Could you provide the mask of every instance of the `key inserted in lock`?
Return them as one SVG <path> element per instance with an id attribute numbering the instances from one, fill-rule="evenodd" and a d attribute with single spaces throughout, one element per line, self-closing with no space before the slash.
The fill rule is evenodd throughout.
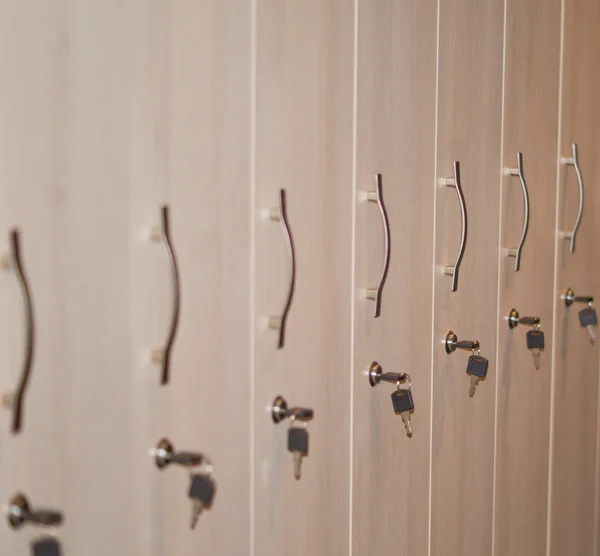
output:
<path id="1" fill-rule="evenodd" d="M 466 371 L 470 378 L 469 396 L 473 397 L 480 381 L 486 378 L 488 367 L 488 360 L 480 355 L 480 344 L 478 340 L 470 341 L 458 341 L 457 335 L 453 332 L 449 331 L 446 336 L 445 341 L 445 347 L 447 354 L 452 354 L 458 349 L 473 352 L 469 358 Z"/>
<path id="2" fill-rule="evenodd" d="M 596 340 L 595 333 L 595 328 L 597 325 L 597 315 L 593 305 L 594 298 L 590 296 L 576 296 L 571 288 L 568 288 L 561 298 L 565 301 L 566 308 L 570 307 L 574 303 L 585 303 L 589 306 L 581 310 L 578 315 L 579 317 L 580 326 L 586 330 L 590 344 L 594 345 Z"/>
<path id="3" fill-rule="evenodd" d="M 545 346 L 544 332 L 541 329 L 541 319 L 538 317 L 520 317 L 519 312 L 513 308 L 510 312 L 508 318 L 508 323 L 510 330 L 514 329 L 520 324 L 533 327 L 533 329 L 527 332 L 526 337 L 527 348 L 531 351 L 535 368 L 539 370 L 540 364 L 540 355 L 541 351 Z"/>
<path id="4" fill-rule="evenodd" d="M 411 438 L 413 433 L 411 419 L 411 415 L 414 411 L 414 403 L 411 390 L 411 383 L 410 376 L 406 373 L 383 373 L 383 369 L 379 363 L 375 361 L 371 364 L 368 372 L 369 382 L 373 388 L 382 382 L 392 383 L 397 385 L 397 390 L 391 396 L 395 414 L 400 415 L 404 424 L 407 436 Z M 399 384 L 408 382 L 408 388 L 401 388 Z"/>
<path id="5" fill-rule="evenodd" d="M 309 441 L 308 424 L 314 417 L 314 412 L 311 408 L 295 407 L 289 409 L 286 400 L 281 396 L 277 396 L 272 405 L 271 412 L 272 418 L 275 423 L 280 423 L 285 419 L 289 419 L 290 425 L 288 432 L 288 451 L 293 454 L 294 466 L 294 475 L 297 481 L 301 478 L 301 467 L 302 461 L 308 454 Z"/>

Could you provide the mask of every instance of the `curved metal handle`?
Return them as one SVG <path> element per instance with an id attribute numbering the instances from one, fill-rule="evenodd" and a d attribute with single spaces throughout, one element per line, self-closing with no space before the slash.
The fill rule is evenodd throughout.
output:
<path id="1" fill-rule="evenodd" d="M 270 210 L 270 220 L 280 222 L 287 244 L 290 264 L 289 275 L 290 275 L 288 293 L 281 316 L 269 316 L 269 327 L 275 330 L 279 330 L 279 335 L 277 348 L 280 349 L 284 347 L 285 341 L 285 332 L 287 319 L 292 303 L 295 287 L 295 252 L 293 240 L 287 216 L 286 193 L 285 189 L 280 189 L 280 206 Z"/>
<path id="2" fill-rule="evenodd" d="M 25 342 L 20 376 L 15 391 L 4 394 L 2 402 L 4 406 L 12 410 L 12 423 L 11 428 L 13 435 L 18 433 L 22 430 L 24 397 L 30 380 L 34 355 L 34 321 L 32 301 L 28 284 L 21 258 L 20 238 L 18 229 L 13 229 L 10 233 L 11 254 L 5 261 L 5 268 L 14 267 L 18 279 L 23 299 L 25 323 Z"/>
<path id="3" fill-rule="evenodd" d="M 170 236 L 169 211 L 169 207 L 165 205 L 161 208 L 162 218 L 162 227 L 153 229 L 151 238 L 155 241 L 162 241 L 165 246 L 171 267 L 173 304 L 171 321 L 166 342 L 163 348 L 152 351 L 152 362 L 162 365 L 161 384 L 165 385 L 169 382 L 171 354 L 178 327 L 180 311 L 180 284 L 177 260 Z"/>
<path id="4" fill-rule="evenodd" d="M 378 288 L 368 288 L 366 294 L 368 299 L 375 301 L 374 318 L 378 318 L 381 314 L 382 294 L 389 270 L 390 262 L 390 231 L 389 220 L 383 198 L 382 189 L 382 174 L 376 174 L 375 179 L 376 190 L 368 192 L 367 197 L 368 201 L 376 203 L 379 209 L 381 216 L 384 234 L 384 260 L 382 272 Z"/>
<path id="5" fill-rule="evenodd" d="M 577 176 L 579 188 L 579 205 L 577 218 L 574 227 L 572 231 L 563 231 L 562 235 L 564 239 L 570 240 L 570 252 L 574 254 L 575 248 L 576 236 L 582 221 L 584 205 L 584 186 L 583 179 L 578 159 L 578 146 L 574 142 L 572 145 L 573 154 L 573 158 L 563 158 L 562 161 L 566 166 L 574 166 Z"/>
<path id="6" fill-rule="evenodd" d="M 522 153 L 518 152 L 517 155 L 518 168 L 510 168 L 510 175 L 519 177 L 522 186 L 524 205 L 524 217 L 523 228 L 520 241 L 517 248 L 507 250 L 510 257 L 515 257 L 515 271 L 519 271 L 521 262 L 522 251 L 528 231 L 530 215 L 530 201 L 527 187 L 523 171 L 523 158 Z"/>
<path id="7" fill-rule="evenodd" d="M 452 282 L 451 291 L 456 293 L 458 286 L 458 279 L 460 266 L 464 256 L 466 245 L 468 224 L 466 206 L 464 195 L 461 184 L 460 173 L 460 165 L 459 161 L 454 161 L 454 178 L 445 178 L 444 182 L 446 186 L 455 188 L 456 190 L 461 212 L 462 223 L 461 240 L 459 250 L 456 261 L 454 265 L 446 265 L 444 268 L 444 273 L 452 277 Z"/>

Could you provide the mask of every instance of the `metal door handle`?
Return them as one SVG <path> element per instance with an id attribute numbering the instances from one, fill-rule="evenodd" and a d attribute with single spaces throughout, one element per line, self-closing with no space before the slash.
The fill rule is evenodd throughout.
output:
<path id="1" fill-rule="evenodd" d="M 576 236 L 581 224 L 584 206 L 584 186 L 583 179 L 578 159 L 578 146 L 574 142 L 572 145 L 573 154 L 573 158 L 562 158 L 561 162 L 567 166 L 574 166 L 578 180 L 579 190 L 579 205 L 577 218 L 574 227 L 572 231 L 563 231 L 561 236 L 565 239 L 570 240 L 570 252 L 573 253 L 575 249 Z"/>
<path id="2" fill-rule="evenodd" d="M 281 189 L 279 194 L 280 200 L 279 206 L 270 210 L 269 216 L 272 221 L 280 222 L 287 244 L 289 259 L 289 285 L 286 299 L 283 310 L 280 316 L 269 316 L 269 328 L 279 331 L 279 335 L 277 347 L 279 349 L 283 348 L 285 344 L 285 334 L 287 318 L 291 307 L 295 288 L 295 252 L 292 234 L 287 217 L 286 193 L 285 189 Z"/>
<path id="3" fill-rule="evenodd" d="M 376 203 L 379 209 L 382 221 L 384 236 L 384 260 L 382 272 L 379 284 L 376 288 L 371 288 L 367 289 L 367 298 L 376 302 L 375 303 L 374 318 L 378 318 L 381 313 L 382 294 L 389 270 L 390 260 L 390 231 L 389 220 L 383 198 L 382 189 L 382 174 L 376 174 L 375 179 L 375 190 L 368 192 L 367 197 L 368 201 Z"/>
<path id="4" fill-rule="evenodd" d="M 444 268 L 444 273 L 452 277 L 451 291 L 456 293 L 458 286 L 459 271 L 464 255 L 466 246 L 468 225 L 466 206 L 465 200 L 461 184 L 460 171 L 460 165 L 459 161 L 454 161 L 454 178 L 444 178 L 443 182 L 446 186 L 455 188 L 456 190 L 461 212 L 461 216 L 462 224 L 460 245 L 456 261 L 454 265 L 446 265 Z"/>
<path id="5" fill-rule="evenodd" d="M 530 203 L 528 191 L 523 171 L 523 158 L 522 153 L 518 152 L 517 155 L 518 168 L 510 168 L 510 176 L 518 176 L 521 183 L 523 193 L 524 205 L 524 217 L 523 228 L 519 245 L 515 248 L 508 249 L 508 255 L 515 258 L 515 271 L 519 271 L 520 269 L 522 251 L 528 231 L 530 215 Z"/>
<path id="6" fill-rule="evenodd" d="M 12 410 L 12 422 L 11 429 L 13 434 L 19 433 L 22 429 L 23 419 L 23 410 L 25 394 L 31 377 L 34 353 L 34 321 L 32 301 L 28 284 L 21 258 L 20 237 L 17 228 L 10 231 L 11 253 L 3 259 L 3 267 L 7 269 L 14 268 L 19 282 L 24 304 L 25 328 L 25 343 L 20 376 L 16 389 L 12 392 L 5 393 L 2 400 L 3 406 Z"/>
<path id="7" fill-rule="evenodd" d="M 162 226 L 158 227 L 152 229 L 151 240 L 164 243 L 171 267 L 173 304 L 170 325 L 166 342 L 163 348 L 153 350 L 152 355 L 152 360 L 155 364 L 162 365 L 161 382 L 162 386 L 168 384 L 170 375 L 170 363 L 172 350 L 178 327 L 180 311 L 180 284 L 177 260 L 170 235 L 169 206 L 164 205 L 161 210 Z"/>

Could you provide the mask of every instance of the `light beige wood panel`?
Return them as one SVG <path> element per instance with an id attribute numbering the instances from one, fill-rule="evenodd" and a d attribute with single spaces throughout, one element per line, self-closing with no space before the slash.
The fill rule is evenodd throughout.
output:
<path id="1" fill-rule="evenodd" d="M 127 425 L 132 405 L 130 325 L 129 309 L 130 253 L 128 241 L 129 222 L 128 95 L 130 84 L 130 56 L 129 11 L 116 2 L 85 1 L 66 4 L 65 22 L 60 44 L 67 61 L 63 70 L 66 89 L 60 99 L 66 113 L 60 117 L 65 126 L 65 173 L 59 177 L 64 181 L 65 193 L 59 259 L 63 274 L 65 336 L 67 343 L 63 346 L 67 372 L 63 380 L 60 400 L 67 445 L 61 448 L 66 520 L 65 530 L 66 540 L 65 553 L 102 554 L 109 547 L 113 554 L 131 554 L 138 551 L 132 533 L 136 517 L 137 497 L 131 478 L 138 470 L 131 460 L 131 432 Z"/>
<path id="2" fill-rule="evenodd" d="M 9 254 L 9 234 L 12 227 L 20 231 L 21 255 L 33 298 L 35 318 L 35 357 L 23 408 L 23 427 L 18 435 L 11 434 L 12 414 L 3 408 L 0 420 L 0 503 L 4 506 L 15 493 L 22 491 L 32 504 L 64 510 L 66 501 L 64 487 L 65 469 L 61 449 L 65 449 L 63 391 L 66 358 L 65 349 L 68 339 L 64 329 L 64 307 L 65 297 L 63 255 L 64 226 L 62 220 L 65 204 L 65 144 L 64 105 L 61 98 L 65 91 L 64 6 L 60 2 L 42 7 L 33 2 L 5 3 L 0 4 L 0 32 L 3 38 L 0 53 L 0 250 Z M 0 389 L 3 393 L 14 390 L 20 377 L 24 346 L 24 306 L 14 267 L 0 276 L 0 300 L 3 316 L 0 333 L 2 354 Z M 3 518 L 0 539 L 0 552 L 4 554 L 29 554 L 28 544 L 41 534 L 31 527 L 14 533 Z"/>
<path id="3" fill-rule="evenodd" d="M 522 151 L 524 174 L 530 198 L 530 221 L 519 272 L 515 272 L 515 258 L 508 257 L 507 249 L 518 247 L 523 229 L 524 200 L 519 176 L 504 175 L 501 184 L 501 213 L 497 371 L 495 506 L 494 511 L 494 554 L 528 555 L 545 555 L 547 522 L 551 369 L 552 361 L 554 238 L 555 214 L 556 139 L 558 131 L 558 109 L 561 13 L 559 0 L 540 5 L 536 2 L 507 0 L 506 16 L 503 141 L 503 168 L 517 168 L 517 153 Z M 540 369 L 536 371 L 531 353 L 526 347 L 526 334 L 531 328 L 522 324 L 510 331 L 507 318 L 513 307 L 522 316 L 540 316 L 545 338 L 545 348 L 540 357 Z"/>
<path id="4" fill-rule="evenodd" d="M 353 466 L 353 528 L 352 553 L 356 555 L 427 554 L 429 538 L 429 473 L 431 406 L 431 323 L 434 191 L 432 187 L 435 155 L 435 108 L 437 1 L 416 3 L 378 0 L 374 2 L 359 2 L 358 21 L 356 231 L 354 345 Z M 401 417 L 394 415 L 391 397 L 396 385 L 382 383 L 374 389 L 369 385 L 365 371 L 374 359 L 388 372 L 410 373 L 416 411 L 412 416 L 413 438 L 407 438 Z M 365 192 L 375 190 L 375 173 L 382 173 L 384 199 L 390 223 L 391 243 L 390 271 L 383 291 L 381 317 L 374 318 L 374 302 L 365 298 L 365 289 L 379 284 L 384 253 L 384 239 L 378 206 L 365 200 Z"/>
<path id="5" fill-rule="evenodd" d="M 571 144 L 578 143 L 579 157 L 585 185 L 585 210 L 574 253 L 569 253 L 569 242 L 559 237 L 557 241 L 555 296 L 555 337 L 554 354 L 550 542 L 549 553 L 554 556 L 598 554 L 593 537 L 597 534 L 598 516 L 595 512 L 595 495 L 598 491 L 597 449 L 598 369 L 598 348 L 589 344 L 585 331 L 579 325 L 577 312 L 584 306 L 573 305 L 568 310 L 560 299 L 564 289 L 571 287 L 579 295 L 597 295 L 600 290 L 600 282 L 597 271 L 599 262 L 597 243 L 600 227 L 596 216 L 600 208 L 598 191 L 600 142 L 597 69 L 600 62 L 600 41 L 598 34 L 600 7 L 597 3 L 578 0 L 565 0 L 564 5 L 564 33 L 560 139 L 558 157 L 572 157 Z M 576 218 L 579 198 L 576 175 L 573 168 L 558 167 L 558 197 L 557 230 L 570 230 Z"/>
<path id="6" fill-rule="evenodd" d="M 132 309 L 135 325 L 134 352 L 146 360 L 136 362 L 137 406 L 134 425 L 137 431 L 135 457 L 141 470 L 136 482 L 141 493 L 137 538 L 146 554 L 163 554 L 170 549 L 189 554 L 201 548 L 219 554 L 248 554 L 250 534 L 250 451 L 249 418 L 250 284 L 249 203 L 250 109 L 250 8 L 239 1 L 182 1 L 158 6 L 151 2 L 136 12 L 133 22 L 136 38 L 134 85 L 131 90 L 133 169 L 131 188 L 136 202 L 132 207 L 132 257 L 136 272 Z M 195 531 L 189 530 L 191 505 L 188 499 L 189 477 L 186 469 L 170 467 L 160 472 L 146 454 L 163 437 L 169 437 L 177 450 L 194 450 L 206 454 L 214 464 L 217 492 L 213 508 L 203 514 Z M 163 246 L 138 240 L 141 228 L 159 224 L 161 204 L 169 205 L 172 238 L 179 265 L 181 288 L 181 311 L 179 329 L 172 352 L 171 380 L 167 386 L 159 386 L 160 368 L 147 360 L 150 349 L 164 345 L 170 323 L 173 300 L 169 263 Z"/>
<path id="7" fill-rule="evenodd" d="M 127 231 L 127 200 L 123 154 L 126 146 L 125 105 L 127 72 L 122 8 L 90 2 L 58 3 L 42 7 L 32 2 L 24 2 L 7 11 L 2 19 L 12 43 L 7 52 L 16 62 L 8 64 L 7 97 L 2 104 L 4 114 L 11 114 L 7 127 L 11 178 L 8 187 L 14 203 L 7 217 L 23 229 L 24 255 L 34 296 L 37 324 L 35 367 L 26 412 L 28 426 L 10 458 L 18 473 L 7 475 L 6 491 L 22 489 L 34 504 L 62 509 L 66 522 L 58 531 L 65 553 L 104 553 L 106 531 L 111 531 L 115 554 L 133 553 L 127 541 L 133 514 L 130 507 L 127 428 L 115 433 L 128 416 L 129 388 L 122 372 L 129 367 L 129 345 L 127 299 L 128 269 L 126 243 L 121 242 Z M 36 534 L 25 529 L 14 543 L 15 553 L 26 553 L 25 541 Z M 12 365 L 18 360 L 22 340 L 17 337 Z"/>
<path id="8" fill-rule="evenodd" d="M 461 224 L 456 190 L 436 183 L 436 233 L 434 301 L 431 517 L 431 554 L 489 554 L 492 546 L 492 517 L 496 368 L 496 342 L 498 246 L 502 72 L 503 2 L 450 1 L 440 4 L 439 43 L 437 179 L 453 176 L 453 161 L 459 161 L 469 220 L 469 233 L 457 292 L 451 293 L 451 278 L 443 274 L 442 265 L 454 263 L 460 242 Z M 469 380 L 465 372 L 470 353 L 459 350 L 448 356 L 444 348 L 444 341 L 448 330 L 454 331 L 460 340 L 479 340 L 483 354 L 490 362 L 487 379 L 479 384 L 474 398 L 469 398 Z"/>
<path id="9" fill-rule="evenodd" d="M 350 392 L 352 239 L 353 55 L 354 8 L 349 2 L 259 0 L 256 4 L 256 96 L 255 241 L 256 264 L 255 283 L 256 307 L 253 404 L 254 456 L 254 554 L 263 556 L 312 554 L 316 556 L 349 553 L 350 443 Z M 287 423 L 274 424 L 269 409 L 276 395 L 283 395 L 291 405 L 311 407 L 316 415 L 310 426 L 310 455 L 303 463 L 301 481 L 294 480 L 292 456 L 287 450 Z M 264 217 L 269 208 L 278 206 L 279 188 L 287 189 L 288 215 L 296 246 L 297 283 L 288 321 L 285 348 L 277 350 L 277 333 L 267 327 L 268 316 L 281 313 L 288 287 L 288 253 L 280 225 Z"/>
<path id="10" fill-rule="evenodd" d="M 181 0 L 150 11 L 143 38 L 147 65 L 145 79 L 162 83 L 151 93 L 144 117 L 160 140 L 145 143 L 147 150 L 143 160 L 170 207 L 171 231 L 180 269 L 181 291 L 180 327 L 173 350 L 170 385 L 160 387 L 161 420 L 148 430 L 156 437 L 147 439 L 155 444 L 163 434 L 178 448 L 204 452 L 213 463 L 217 490 L 213 508 L 202 515 L 194 532 L 190 530 L 191 504 L 188 499 L 189 477 L 187 470 L 174 467 L 160 472 L 150 464 L 153 495 L 150 524 L 156 529 L 148 554 L 162 555 L 171 550 L 187 555 L 200 551 L 235 556 L 250 553 L 250 383 L 250 244 L 249 240 L 250 198 L 250 5 L 240 0 Z M 171 305 L 169 266 L 161 245 L 146 248 L 155 251 L 152 264 L 167 280 L 153 294 L 162 298 L 166 310 L 156 342 L 164 341 L 170 317 Z M 158 390 L 158 372 L 151 371 L 146 377 L 149 390 Z M 162 41 L 154 45 L 157 32 L 162 33 Z M 159 217 L 157 204 L 153 215 Z"/>

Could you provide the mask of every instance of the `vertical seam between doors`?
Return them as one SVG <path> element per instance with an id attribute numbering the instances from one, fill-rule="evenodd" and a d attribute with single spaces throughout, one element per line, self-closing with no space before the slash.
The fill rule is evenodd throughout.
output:
<path id="1" fill-rule="evenodd" d="M 503 251 L 502 244 L 503 189 L 504 179 L 504 145 L 505 92 L 506 80 L 506 48 L 507 26 L 507 8 L 508 0 L 504 0 L 504 4 L 502 78 L 501 117 L 500 140 L 500 169 L 498 243 L 498 264 L 497 301 L 496 355 L 495 359 L 496 377 L 495 385 L 494 430 L 493 475 L 492 483 L 493 487 L 492 498 L 492 520 L 491 555 L 495 556 L 496 514 L 497 472 L 498 416 L 499 378 L 500 371 L 499 362 L 500 347 L 499 343 L 500 337 L 501 315 L 500 296 L 501 298 L 502 255 Z"/>
<path id="2" fill-rule="evenodd" d="M 250 163 L 250 235 L 250 282 L 249 286 L 250 294 L 249 313 L 250 366 L 249 370 L 250 402 L 249 421 L 250 435 L 250 506 L 249 521 L 250 533 L 249 538 L 250 556 L 254 556 L 255 552 L 255 426 L 255 405 L 256 401 L 255 388 L 255 336 L 256 314 L 256 196 L 256 76 L 257 54 L 257 0 L 252 0 L 250 10 L 250 54 L 249 58 L 250 68 Z"/>
<path id="3" fill-rule="evenodd" d="M 439 96 L 439 71 L 440 37 L 440 7 L 441 0 L 437 1 L 436 48 L 436 78 L 435 109 L 434 150 L 434 168 L 433 185 L 434 189 L 433 204 L 433 243 L 432 264 L 431 337 L 432 341 L 431 345 L 430 390 L 430 410 L 429 467 L 429 488 L 427 554 L 431 556 L 432 514 L 432 485 L 433 463 L 433 426 L 434 404 L 434 351 L 436 346 L 435 335 L 435 302 L 436 282 L 437 216 L 437 191 L 438 185 L 437 181 L 438 167 L 438 128 Z"/>
<path id="4" fill-rule="evenodd" d="M 354 378 L 355 356 L 355 290 L 356 236 L 356 202 L 357 194 L 356 190 L 357 178 L 357 93 L 358 71 L 358 10 L 359 0 L 354 0 L 354 9 L 353 84 L 352 131 L 353 135 L 352 158 L 352 175 L 351 194 L 352 198 L 351 235 L 351 278 L 350 301 L 350 391 L 349 448 L 349 507 L 348 554 L 352 556 L 353 550 L 353 474 L 354 468 L 353 464 L 354 454 L 353 432 L 354 424 L 354 391 L 355 383 Z"/>
<path id="5" fill-rule="evenodd" d="M 561 9 L 560 48 L 559 75 L 558 124 L 556 161 L 557 167 L 555 194 L 555 227 L 554 273 L 553 320 L 552 343 L 551 380 L 550 399 L 551 397 L 550 415 L 549 448 L 548 473 L 547 510 L 546 535 L 546 555 L 549 556 L 551 552 L 552 493 L 554 440 L 554 429 L 555 421 L 554 417 L 555 395 L 556 365 L 557 347 L 556 349 L 557 314 L 558 274 L 558 246 L 559 242 L 556 233 L 559 221 L 559 207 L 560 201 L 559 197 L 560 183 L 560 159 L 562 128 L 563 69 L 564 57 L 564 26 L 565 2 L 561 0 Z"/>

